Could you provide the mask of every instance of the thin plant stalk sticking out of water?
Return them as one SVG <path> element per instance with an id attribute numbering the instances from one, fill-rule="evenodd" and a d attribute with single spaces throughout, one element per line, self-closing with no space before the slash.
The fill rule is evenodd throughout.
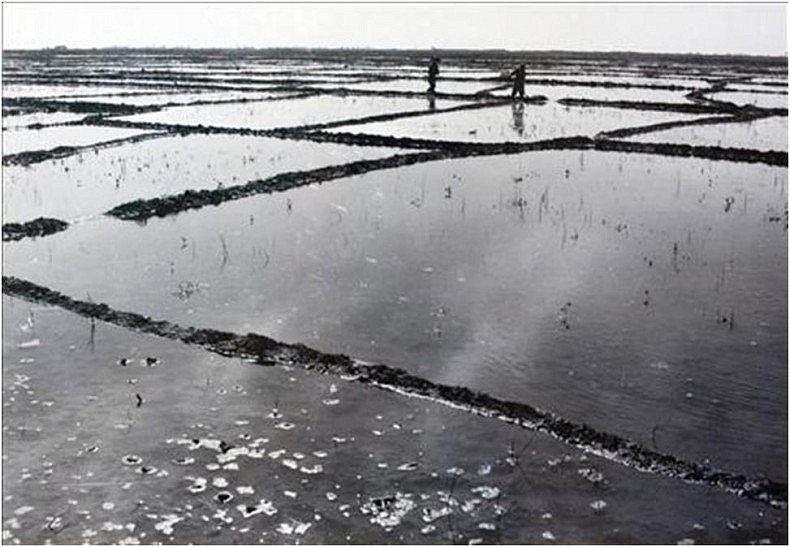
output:
<path id="1" fill-rule="evenodd" d="M 220 233 L 219 238 L 221 246 L 221 252 L 222 260 L 220 268 L 221 271 L 223 271 L 229 260 L 229 253 L 227 245 L 224 236 L 224 234 Z"/>

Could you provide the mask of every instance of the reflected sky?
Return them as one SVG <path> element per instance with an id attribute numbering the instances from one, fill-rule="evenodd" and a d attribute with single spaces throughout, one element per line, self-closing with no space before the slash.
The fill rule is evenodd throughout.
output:
<path id="1" fill-rule="evenodd" d="M 526 401 L 572 419 L 647 442 L 657 425 L 661 450 L 696 459 L 710 457 L 723 466 L 783 478 L 786 468 L 787 238 L 783 223 L 768 220 L 785 212 L 787 170 L 758 165 L 587 152 L 542 152 L 512 156 L 444 161 L 378 172 L 149 221 L 145 227 L 109 219 L 85 223 L 39 241 L 22 241 L 5 247 L 5 272 L 78 296 L 89 290 L 92 297 L 109 305 L 187 324 L 243 332 L 259 332 L 282 340 L 400 366 L 437 381 L 480 389 L 503 398 Z"/>

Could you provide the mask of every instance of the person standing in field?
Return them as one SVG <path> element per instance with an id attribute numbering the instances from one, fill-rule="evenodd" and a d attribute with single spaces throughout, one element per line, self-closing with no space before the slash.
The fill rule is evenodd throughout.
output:
<path id="1" fill-rule="evenodd" d="M 511 97 L 515 100 L 517 93 L 522 101 L 524 100 L 525 92 L 524 93 L 525 77 L 525 65 L 521 64 L 512 72 L 510 76 L 514 78 L 513 87 Z"/>
<path id="2" fill-rule="evenodd" d="M 436 79 L 439 73 L 439 59 L 435 57 L 431 59 L 431 61 L 428 70 L 428 80 L 429 86 L 427 90 L 428 94 L 435 94 Z"/>

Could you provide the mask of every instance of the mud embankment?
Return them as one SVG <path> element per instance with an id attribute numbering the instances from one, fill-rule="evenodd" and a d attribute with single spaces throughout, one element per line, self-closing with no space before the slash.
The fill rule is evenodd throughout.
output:
<path id="1" fill-rule="evenodd" d="M 96 319 L 129 329 L 181 341 L 225 356 L 247 359 L 263 365 L 278 365 L 297 366 L 316 373 L 337 375 L 344 379 L 401 394 L 424 398 L 478 415 L 502 420 L 527 429 L 544 432 L 567 444 L 641 471 L 675 478 L 688 483 L 710 485 L 742 497 L 781 507 L 787 506 L 787 485 L 764 478 L 752 478 L 739 474 L 717 470 L 645 448 L 638 443 L 614 434 L 598 431 L 584 424 L 575 423 L 525 403 L 503 400 L 463 387 L 444 385 L 414 375 L 404 370 L 381 364 L 369 364 L 341 355 L 324 354 L 301 344 L 287 344 L 253 333 L 242 335 L 214 330 L 185 327 L 166 321 L 159 321 L 134 313 L 114 310 L 105 304 L 76 300 L 66 295 L 21 279 L 3 276 L 3 293 L 34 302 L 57 306 L 83 316 Z"/>
<path id="2" fill-rule="evenodd" d="M 312 131 L 323 130 L 332 128 L 366 124 L 369 123 L 384 122 L 407 118 L 417 117 L 470 110 L 474 110 L 510 104 L 511 100 L 497 99 L 489 99 L 484 101 L 444 108 L 428 109 L 424 109 L 394 113 L 374 115 L 360 118 L 341 120 L 330 122 L 298 126 L 277 129 L 276 131 Z M 530 98 L 528 102 L 532 104 L 542 104 L 547 100 L 544 96 Z"/>
<path id="3" fill-rule="evenodd" d="M 312 170 L 284 173 L 266 179 L 253 181 L 237 186 L 207 190 L 188 190 L 180 194 L 158 198 L 139 200 L 120 205 L 104 214 L 126 220 L 143 221 L 153 217 L 163 217 L 187 210 L 200 208 L 210 205 L 214 205 L 259 194 L 283 191 L 299 186 L 327 181 L 360 174 L 375 170 L 399 167 L 446 157 L 441 151 L 391 156 L 383 159 L 365 160 L 344 164 L 325 167 Z"/>
<path id="4" fill-rule="evenodd" d="M 596 100 L 581 98 L 565 98 L 557 101 L 558 103 L 566 106 L 615 108 L 631 110 L 643 110 L 705 115 L 722 114 L 734 114 L 728 109 L 712 105 L 697 104 L 689 103 L 670 103 L 639 101 L 625 101 L 621 100 L 615 101 Z"/>
<path id="5" fill-rule="evenodd" d="M 27 166 L 45 161 L 56 159 L 60 159 L 84 152 L 93 151 L 125 145 L 168 136 L 173 134 L 165 131 L 138 135 L 82 146 L 61 146 L 46 150 L 27 151 L 3 156 L 2 163 L 5 167 L 14 165 L 23 166 Z"/>
<path id="6" fill-rule="evenodd" d="M 682 120 L 652 124 L 644 126 L 630 127 L 601 132 L 596 135 L 596 138 L 622 138 L 640 134 L 655 132 L 682 127 L 692 126 L 713 125 L 751 121 L 759 118 L 755 117 L 713 116 L 711 117 L 699 118 L 691 120 Z"/>
<path id="7" fill-rule="evenodd" d="M 66 222 L 58 219 L 51 218 L 39 217 L 37 219 L 23 223 L 7 223 L 3 225 L 3 241 L 14 241 L 29 237 L 36 237 L 49 235 L 66 229 L 70 225 Z"/>
<path id="8" fill-rule="evenodd" d="M 160 105 L 154 106 L 138 106 L 126 104 L 96 102 L 92 101 L 61 101 L 49 99 L 44 99 L 20 97 L 21 98 L 3 98 L 3 109 L 15 109 L 26 112 L 43 112 L 47 113 L 64 112 L 84 114 L 131 115 L 157 111 L 161 109 Z"/>
<path id="9" fill-rule="evenodd" d="M 367 160 L 319 168 L 313 170 L 282 173 L 266 179 L 253 181 L 243 185 L 209 190 L 189 190 L 177 195 L 135 201 L 119 205 L 104 214 L 125 220 L 144 221 L 153 217 L 164 217 L 192 209 L 197 209 L 259 194 L 279 192 L 305 185 L 358 175 L 377 170 L 393 168 L 438 160 L 490 155 L 513 154 L 543 150 L 595 150 L 710 159 L 764 164 L 787 167 L 788 163 L 788 153 L 712 147 L 655 143 L 643 143 L 581 137 L 571 137 L 530 143 L 494 143 L 486 145 L 472 144 L 465 146 L 449 142 L 437 147 L 435 142 L 429 141 L 432 152 L 400 154 L 381 159 Z M 378 146 L 394 146 L 398 144 L 388 138 L 366 143 Z"/>

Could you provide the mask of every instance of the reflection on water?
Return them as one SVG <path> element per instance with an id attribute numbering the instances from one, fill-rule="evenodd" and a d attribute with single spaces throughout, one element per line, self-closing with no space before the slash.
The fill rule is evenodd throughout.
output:
<path id="1" fill-rule="evenodd" d="M 23 241 L 5 248 L 5 272 L 79 296 L 87 290 L 96 301 L 191 325 L 265 334 L 284 340 L 400 366 L 434 380 L 480 389 L 506 399 L 523 400 L 572 419 L 627 436 L 679 456 L 782 480 L 786 476 L 787 238 L 783 223 L 771 221 L 786 211 L 786 170 L 757 165 L 586 152 L 541 152 L 514 156 L 446 161 L 384 171 L 149 221 L 146 227 L 111 220 L 81 225 L 39 241 Z M 176 296 L 183 286 L 200 287 L 187 298 Z"/>
<path id="2" fill-rule="evenodd" d="M 512 129 L 513 112 L 510 106 L 498 106 L 482 109 L 440 113 L 430 116 L 403 118 L 391 121 L 370 123 L 354 126 L 354 132 L 399 137 L 426 138 L 467 142 L 495 142 L 530 141 L 582 135 L 592 136 L 602 131 L 680 120 L 689 120 L 699 116 L 672 112 L 646 111 L 591 107 L 570 107 L 551 102 L 543 105 L 533 104 L 524 105 L 524 113 L 528 120 L 523 132 L 514 135 Z M 346 126 L 328 130 L 339 132 L 349 131 Z"/>
<path id="3" fill-rule="evenodd" d="M 515 131 L 519 137 L 522 137 L 524 133 L 524 106 L 523 102 L 514 102 L 512 106 L 513 121 L 511 126 Z"/>

